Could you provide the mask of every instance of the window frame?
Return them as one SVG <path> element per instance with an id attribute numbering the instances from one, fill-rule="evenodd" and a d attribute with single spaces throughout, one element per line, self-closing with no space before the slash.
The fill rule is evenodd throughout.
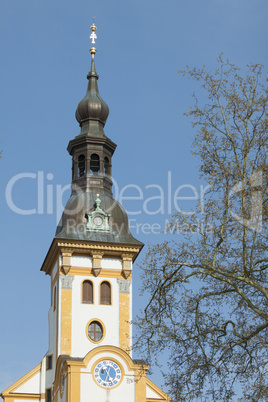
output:
<path id="1" fill-rule="evenodd" d="M 90 342 L 98 344 L 97 343 L 103 342 L 102 341 L 104 340 L 106 333 L 106 329 L 102 321 L 98 318 L 94 318 L 90 320 L 89 320 L 86 326 L 86 335 Z M 88 332 L 89 326 L 94 322 L 95 322 L 99 324 L 102 328 L 102 336 L 100 340 L 94 340 L 89 336 Z"/>
<path id="2" fill-rule="evenodd" d="M 93 281 L 92 281 L 89 279 L 84 279 L 81 284 L 81 303 L 84 304 L 94 304 L 94 285 Z M 92 302 L 90 301 L 84 301 L 84 283 L 87 282 L 91 283 L 92 289 Z"/>
<path id="3" fill-rule="evenodd" d="M 53 367 L 53 355 L 51 354 L 49 355 L 47 355 L 46 358 L 46 370 L 51 370 Z M 51 365 L 48 363 L 51 362 Z"/>
<path id="4" fill-rule="evenodd" d="M 99 154 L 98 154 L 94 152 L 90 157 L 90 174 L 96 176 L 100 174 L 100 158 Z M 96 155 L 99 158 L 95 158 Z M 94 157 L 92 160 L 93 155 Z M 94 170 L 92 169 L 93 167 L 94 169 Z M 98 168 L 98 170 L 95 169 Z"/>
<path id="5" fill-rule="evenodd" d="M 45 402 L 52 402 L 52 388 L 46 388 L 45 398 Z M 50 393 L 50 398 L 48 398 L 48 393 Z"/>
<path id="6" fill-rule="evenodd" d="M 112 285 L 110 281 L 106 280 L 105 280 L 101 282 L 99 286 L 99 303 L 100 305 L 111 306 L 112 304 Z M 105 282 L 106 283 L 109 285 L 110 293 L 110 301 L 109 303 L 103 302 L 102 301 L 102 286 Z"/>

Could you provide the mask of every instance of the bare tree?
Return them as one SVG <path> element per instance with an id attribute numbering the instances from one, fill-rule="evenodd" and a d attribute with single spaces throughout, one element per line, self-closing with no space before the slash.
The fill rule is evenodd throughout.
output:
<path id="1" fill-rule="evenodd" d="M 191 116 L 196 134 L 192 151 L 199 157 L 201 177 L 209 184 L 204 205 L 200 202 L 195 211 L 188 215 L 177 213 L 167 229 L 172 235 L 167 241 L 150 247 L 143 265 L 143 291 L 149 293 L 149 302 L 138 318 L 139 336 L 136 346 L 148 353 L 148 359 L 158 360 L 159 354 L 166 353 L 168 369 L 163 375 L 171 393 L 176 401 L 238 401 L 268 401 L 268 298 L 267 277 L 268 263 L 267 240 L 267 204 L 268 88 L 262 76 L 263 67 L 257 64 L 247 66 L 247 73 L 240 75 L 239 69 L 221 56 L 218 59 L 218 68 L 212 75 L 205 68 L 180 71 L 184 76 L 189 76 L 198 82 L 207 95 L 207 103 L 199 107 L 198 100 L 187 115 Z"/>

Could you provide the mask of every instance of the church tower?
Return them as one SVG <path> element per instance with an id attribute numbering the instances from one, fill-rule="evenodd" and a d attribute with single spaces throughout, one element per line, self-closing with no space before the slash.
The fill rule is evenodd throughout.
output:
<path id="1" fill-rule="evenodd" d="M 80 133 L 69 142 L 67 149 L 72 158 L 72 191 L 63 213 L 54 238 L 41 268 L 43 272 L 51 277 L 51 305 L 49 311 L 49 344 L 47 353 L 38 366 L 4 391 L 1 395 L 5 402 L 32 401 L 57 402 L 146 402 L 171 400 L 163 391 L 147 378 L 146 373 L 148 366 L 142 361 L 133 360 L 131 355 L 132 341 L 131 321 L 132 317 L 132 265 L 144 245 L 130 234 L 128 223 L 128 218 L 122 206 L 112 196 L 112 158 L 117 145 L 104 134 L 104 127 L 110 110 L 99 94 L 94 57 L 97 51 L 94 46 L 90 50 L 91 56 L 91 67 L 87 76 L 88 84 L 86 95 L 79 103 L 76 112 L 76 117 L 81 129 Z M 96 27 L 93 22 L 91 38 L 94 45 L 96 37 Z"/>

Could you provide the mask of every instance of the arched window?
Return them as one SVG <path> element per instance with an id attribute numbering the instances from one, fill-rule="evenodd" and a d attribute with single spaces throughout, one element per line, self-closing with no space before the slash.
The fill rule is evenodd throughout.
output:
<path id="1" fill-rule="evenodd" d="M 54 291 L 53 304 L 53 309 L 55 312 L 57 302 L 57 298 L 56 287 L 55 285 Z"/>
<path id="2" fill-rule="evenodd" d="M 100 304 L 111 305 L 111 287 L 109 282 L 105 281 L 101 283 L 100 290 Z"/>
<path id="3" fill-rule="evenodd" d="M 106 156 L 104 159 L 104 171 L 105 175 L 109 175 L 109 160 Z"/>
<path id="4" fill-rule="evenodd" d="M 93 302 L 93 285 L 91 281 L 87 280 L 86 279 L 83 283 L 82 288 L 82 303 L 87 303 L 92 304 Z"/>
<path id="5" fill-rule="evenodd" d="M 83 177 L 85 174 L 85 157 L 84 155 L 80 155 L 78 158 L 78 177 Z"/>
<path id="6" fill-rule="evenodd" d="M 91 156 L 90 165 L 90 169 L 93 174 L 94 175 L 98 175 L 100 170 L 100 163 L 99 156 L 96 154 L 92 154 Z"/>

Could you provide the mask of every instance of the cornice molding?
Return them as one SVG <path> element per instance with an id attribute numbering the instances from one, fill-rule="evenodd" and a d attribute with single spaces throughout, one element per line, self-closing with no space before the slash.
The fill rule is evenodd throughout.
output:
<path id="1" fill-rule="evenodd" d="M 50 275 L 56 261 L 60 254 L 86 254 L 92 256 L 98 254 L 104 256 L 115 256 L 124 260 L 132 259 L 132 262 L 134 262 L 139 253 L 143 246 L 121 244 L 107 243 L 88 242 L 82 241 L 73 241 L 61 239 L 54 238 L 41 268 L 46 274 Z"/>

